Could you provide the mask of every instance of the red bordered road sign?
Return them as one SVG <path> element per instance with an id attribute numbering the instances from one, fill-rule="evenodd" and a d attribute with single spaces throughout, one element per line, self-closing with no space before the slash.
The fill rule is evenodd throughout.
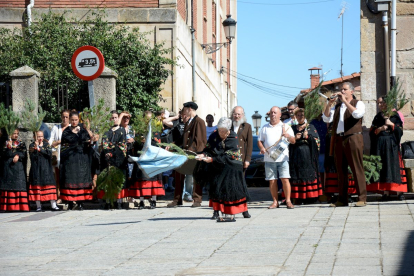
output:
<path id="1" fill-rule="evenodd" d="M 104 58 L 101 52 L 96 48 L 92 46 L 82 46 L 76 50 L 72 57 L 71 62 L 72 69 L 76 76 L 83 80 L 88 81 L 94 80 L 99 77 L 102 73 L 104 69 L 105 65 Z"/>

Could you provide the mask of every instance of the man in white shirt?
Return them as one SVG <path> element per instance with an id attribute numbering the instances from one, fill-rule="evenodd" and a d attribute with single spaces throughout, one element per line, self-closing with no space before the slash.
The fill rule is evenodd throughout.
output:
<path id="1" fill-rule="evenodd" d="M 330 205 L 333 207 L 348 206 L 348 164 L 352 171 L 356 186 L 359 199 L 355 206 L 360 207 L 366 206 L 366 200 L 367 196 L 366 183 L 363 165 L 363 146 L 362 123 L 362 118 L 365 113 L 365 106 L 363 102 L 356 100 L 353 96 L 354 88 L 352 84 L 348 82 L 344 82 L 341 91 L 335 94 L 340 102 L 335 105 L 336 98 L 330 99 L 326 107 L 322 119 L 327 123 L 333 123 L 330 155 L 334 154 L 335 161 L 338 175 L 339 197 L 337 202 Z"/>
<path id="2" fill-rule="evenodd" d="M 270 209 L 279 208 L 278 197 L 277 179 L 280 178 L 283 185 L 283 189 L 285 194 L 287 209 L 294 209 L 290 199 L 291 189 L 289 179 L 290 179 L 289 166 L 289 152 L 288 147 L 281 152 L 279 156 L 273 155 L 280 144 L 283 140 L 294 145 L 295 141 L 294 133 L 291 127 L 285 124 L 280 121 L 281 111 L 279 107 L 275 106 L 271 108 L 269 114 L 270 122 L 262 127 L 258 139 L 258 145 L 261 154 L 264 154 L 265 168 L 266 180 L 268 180 L 271 194 L 272 194 L 273 202 L 268 208 Z M 273 157 L 270 156 L 276 157 L 276 161 Z"/>

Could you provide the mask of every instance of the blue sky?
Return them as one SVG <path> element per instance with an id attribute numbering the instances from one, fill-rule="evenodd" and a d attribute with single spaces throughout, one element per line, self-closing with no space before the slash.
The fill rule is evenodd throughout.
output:
<path id="1" fill-rule="evenodd" d="M 323 66 L 323 72 L 328 72 L 323 79 L 328 80 L 340 77 L 342 20 L 338 18 L 343 2 L 342 0 L 245 0 L 238 1 L 237 36 L 237 48 L 238 68 L 233 70 L 247 76 L 268 82 L 297 88 L 289 88 L 262 83 L 251 79 L 247 80 L 277 90 L 277 95 L 268 95 L 238 80 L 238 104 L 244 107 L 248 122 L 252 123 L 251 117 L 256 109 L 263 117 L 261 125 L 265 124 L 264 115 L 273 105 L 284 106 L 298 94 L 302 88 L 310 88 L 310 73 L 309 68 Z M 347 8 L 344 15 L 344 37 L 343 70 L 345 75 L 360 71 L 360 1 L 350 0 L 345 4 Z M 290 4 L 290 5 L 258 5 L 249 3 Z M 297 3 L 319 2 L 324 1 L 320 3 L 291 5 Z"/>

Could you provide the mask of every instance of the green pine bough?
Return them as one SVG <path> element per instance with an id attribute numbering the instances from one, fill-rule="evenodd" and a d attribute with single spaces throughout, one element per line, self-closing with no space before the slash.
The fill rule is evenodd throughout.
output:
<path id="1" fill-rule="evenodd" d="M 384 100 L 386 104 L 387 108 L 386 109 L 383 113 L 384 113 L 384 117 L 388 118 L 395 114 L 396 112 L 397 111 L 404 107 L 404 105 L 408 103 L 408 100 L 404 91 L 401 91 L 401 83 L 400 85 L 399 80 L 398 78 L 392 88 L 388 92 Z"/>
<path id="2" fill-rule="evenodd" d="M 316 87 L 304 97 L 304 106 L 305 104 L 304 113 L 305 117 L 308 123 L 308 124 L 313 120 L 317 118 L 320 114 L 322 114 L 323 107 L 320 101 L 319 91 L 322 85 L 322 80 L 317 87 Z"/>
<path id="3" fill-rule="evenodd" d="M 146 116 L 141 112 L 136 112 L 133 117 L 133 122 L 131 125 L 131 127 L 134 131 L 137 137 L 142 136 L 142 138 L 145 138 L 147 133 L 148 133 L 148 126 L 150 119 L 151 121 L 151 130 L 153 133 L 156 132 L 162 132 L 162 122 L 160 122 L 153 114 L 150 118 Z"/>
<path id="4" fill-rule="evenodd" d="M 112 124 L 110 120 L 111 116 L 109 107 L 105 107 L 104 101 L 103 99 L 99 99 L 98 105 L 93 106 L 92 108 L 85 108 L 82 113 L 82 119 L 84 123 L 86 129 L 90 130 L 94 135 L 99 135 L 100 139 L 103 138 L 104 133 L 110 129 Z"/>
<path id="5" fill-rule="evenodd" d="M 14 112 L 12 110 L 11 105 L 7 110 L 2 103 L 0 106 L 0 128 L 4 128 L 6 132 L 9 137 L 9 141 L 11 138 L 11 136 L 18 127 L 20 120 L 19 116 Z"/>
<path id="6" fill-rule="evenodd" d="M 123 171 L 118 168 L 114 166 L 109 166 L 103 170 L 98 176 L 97 183 L 97 190 L 99 191 L 104 190 L 105 194 L 103 198 L 110 202 L 112 207 L 122 189 L 125 182 L 125 175 Z"/>
<path id="7" fill-rule="evenodd" d="M 25 102 L 23 111 L 21 113 L 21 120 L 23 128 L 24 128 L 32 132 L 36 140 L 37 140 L 37 131 L 39 131 L 43 121 L 47 113 L 47 112 L 43 111 L 42 107 L 39 106 L 38 110 L 35 110 L 35 104 L 29 99 Z"/>
<path id="8" fill-rule="evenodd" d="M 186 152 L 182 149 L 176 145 L 171 143 L 158 143 L 157 145 L 164 148 L 169 147 L 169 150 L 174 152 L 179 155 L 183 155 L 187 157 L 189 159 L 195 159 L 196 155 L 190 155 L 186 154 Z"/>
<path id="9" fill-rule="evenodd" d="M 372 155 L 363 155 L 363 164 L 365 176 L 367 184 L 370 184 L 374 182 L 378 182 L 380 178 L 380 172 L 382 168 L 381 158 L 380 156 Z M 351 175 L 352 173 L 350 167 L 348 167 L 348 171 Z"/>

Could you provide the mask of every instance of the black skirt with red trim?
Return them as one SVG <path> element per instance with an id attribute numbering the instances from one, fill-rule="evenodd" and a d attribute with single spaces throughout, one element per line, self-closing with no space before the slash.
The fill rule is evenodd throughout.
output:
<path id="1" fill-rule="evenodd" d="M 212 207 L 214 211 L 219 211 L 223 213 L 224 214 L 233 215 L 248 211 L 247 203 L 247 199 L 246 198 L 242 198 L 242 199 L 236 201 L 230 202 L 218 200 L 210 199 L 209 203 L 209 207 Z"/>
<path id="2" fill-rule="evenodd" d="M 129 187 L 128 194 L 129 197 L 137 198 L 142 197 L 148 198 L 152 196 L 163 196 L 165 195 L 165 191 L 161 180 L 139 180 Z"/>
<path id="3" fill-rule="evenodd" d="M 304 182 L 293 182 L 292 180 L 291 187 L 291 198 L 298 199 L 318 198 L 319 196 L 323 194 L 322 190 L 322 186 L 318 178 L 313 181 L 308 183 Z"/>
<path id="4" fill-rule="evenodd" d="M 375 182 L 367 185 L 367 191 L 372 192 L 381 192 L 386 191 L 397 192 L 401 192 L 405 193 L 408 192 L 407 180 L 406 173 L 401 155 L 399 154 L 400 173 L 401 177 L 401 183 L 387 182 Z"/>
<path id="5" fill-rule="evenodd" d="M 60 189 L 60 197 L 62 200 L 69 201 L 83 201 L 92 200 L 93 198 L 93 191 L 92 187 L 80 188 L 66 188 L 66 187 Z"/>
<path id="6" fill-rule="evenodd" d="M 338 175 L 335 171 L 330 173 L 325 173 L 325 191 L 323 191 L 327 194 L 339 193 L 338 179 Z M 349 174 L 348 177 L 349 181 L 348 182 L 348 194 L 357 194 L 356 185 L 355 187 L 355 182 L 352 178 L 352 174 Z"/>
<path id="7" fill-rule="evenodd" d="M 119 194 L 117 195 L 117 199 L 119 199 L 124 198 L 129 196 L 128 194 L 128 190 L 123 188 Z M 98 190 L 97 197 L 99 199 L 104 199 L 105 195 L 105 191 L 104 190 L 100 190 L 99 192 Z"/>
<path id="8" fill-rule="evenodd" d="M 16 212 L 29 211 L 29 207 L 27 193 L 26 191 L 0 191 L 0 211 L 7 211 L 9 212 L 14 211 Z"/>
<path id="9" fill-rule="evenodd" d="M 36 185 L 30 185 L 29 188 L 29 201 L 44 201 L 57 200 L 56 187 L 55 185 L 48 185 L 44 186 Z"/>

